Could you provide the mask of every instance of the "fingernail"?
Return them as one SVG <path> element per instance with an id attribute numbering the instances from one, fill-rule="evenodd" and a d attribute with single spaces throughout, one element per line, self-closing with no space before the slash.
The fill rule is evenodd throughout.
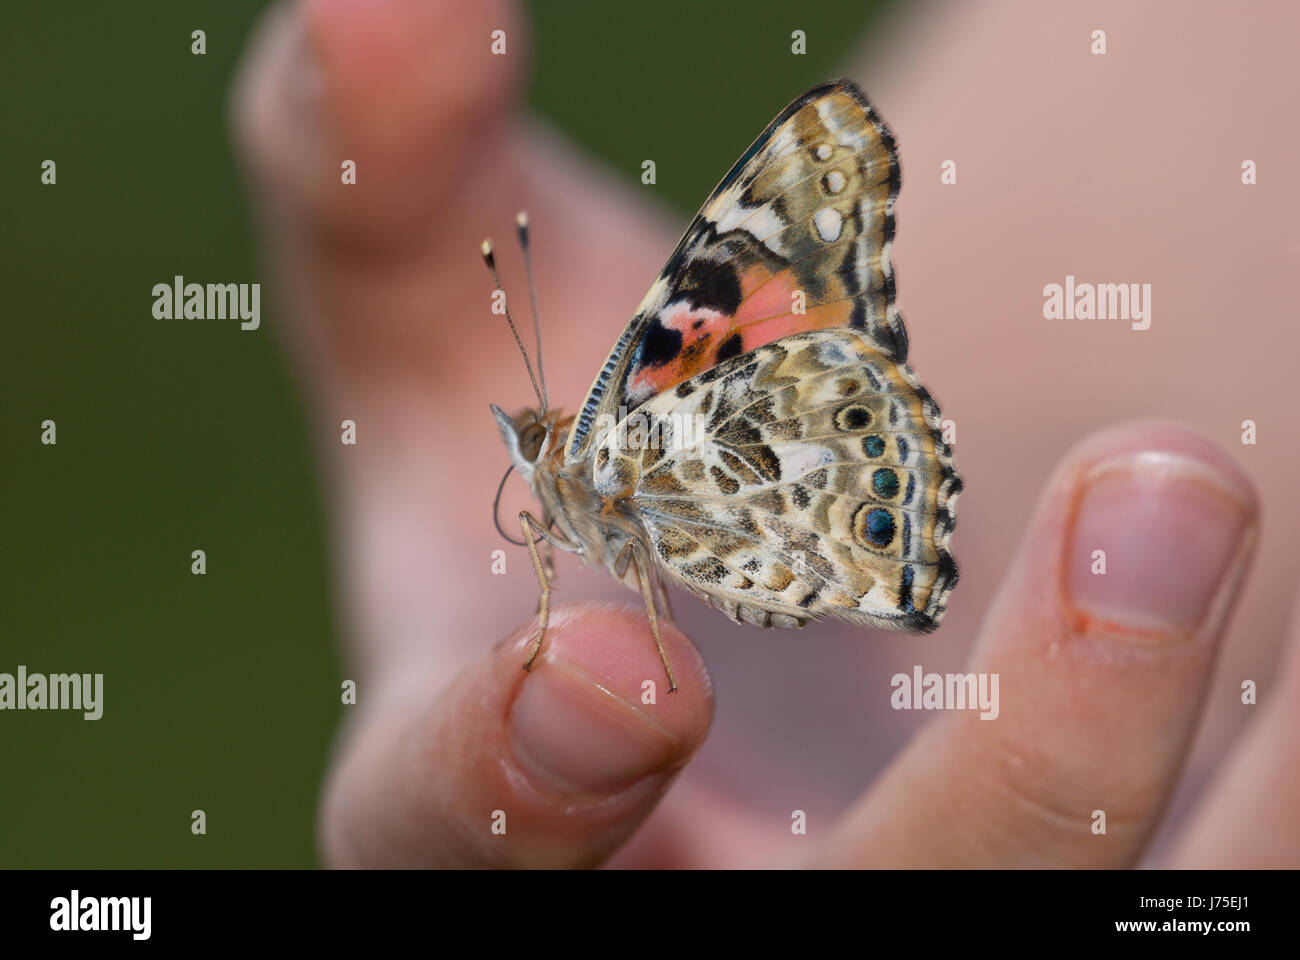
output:
<path id="1" fill-rule="evenodd" d="M 1205 462 L 1177 454 L 1151 451 L 1126 455 L 1097 464 L 1086 476 L 1068 549 L 1067 587 L 1084 629 L 1158 639 L 1193 632 L 1203 623 L 1221 589 L 1244 556 L 1242 545 L 1254 521 L 1248 494 Z"/>
<path id="2" fill-rule="evenodd" d="M 680 740 L 648 713 L 626 701 L 575 666 L 552 656 L 525 678 L 511 711 L 509 726 L 517 758 L 525 773 L 561 793 L 613 793 L 652 773 L 666 770 L 681 751 Z"/>

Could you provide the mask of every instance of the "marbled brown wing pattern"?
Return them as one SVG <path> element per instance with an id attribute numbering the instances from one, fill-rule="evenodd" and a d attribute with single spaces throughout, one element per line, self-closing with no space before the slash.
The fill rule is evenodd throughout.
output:
<path id="1" fill-rule="evenodd" d="M 802 331 L 830 328 L 852 328 L 882 356 L 901 362 L 906 359 L 907 337 L 894 306 L 894 280 L 889 258 L 900 175 L 893 137 L 857 85 L 841 79 L 812 89 L 785 108 L 734 165 L 702 207 L 615 346 L 580 409 L 566 446 L 566 462 L 575 463 L 590 456 L 601 423 L 609 424 L 658 395 L 735 356 Z"/>
<path id="2" fill-rule="evenodd" d="M 909 370 L 861 330 L 829 329 L 792 335 L 729 360 L 646 402 L 637 415 L 652 428 L 619 432 L 605 438 L 594 459 L 596 491 L 608 497 L 631 490 L 630 507 L 668 578 L 741 620 L 765 626 L 800 626 L 809 619 L 832 616 L 880 627 L 928 631 L 940 621 L 958 572 L 948 549 L 961 482 L 940 433 L 937 407 Z"/>

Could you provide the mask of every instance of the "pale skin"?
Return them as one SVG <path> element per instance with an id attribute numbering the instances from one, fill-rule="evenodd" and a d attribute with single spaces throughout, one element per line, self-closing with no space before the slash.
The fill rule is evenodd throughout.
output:
<path id="1" fill-rule="evenodd" d="M 1300 13 L 1276 4 L 1267 30 L 1193 11 L 1167 30 L 1173 7 L 1015 5 L 901 25 L 890 57 L 857 76 L 901 139 L 905 181 L 899 212 L 900 305 L 912 334 L 915 369 L 960 427 L 956 461 L 966 480 L 954 545 L 963 572 L 942 631 L 910 647 L 861 631 L 783 632 L 762 639 L 685 597 L 660 632 L 680 690 L 669 697 L 641 598 L 560 558 L 546 644 L 529 673 L 521 669 L 539 625 L 531 557 L 500 542 L 487 512 L 506 459 L 486 404 L 524 405 L 531 397 L 508 331 L 495 325 L 477 245 L 486 232 L 508 235 L 517 209 L 531 212 L 551 397 L 571 411 L 675 240 L 681 221 L 515 112 L 526 69 L 527 27 L 513 5 L 390 0 L 380 18 L 356 0 L 315 0 L 275 8 L 249 46 L 235 92 L 233 120 L 281 303 L 283 344 L 310 403 L 331 510 L 348 670 L 361 691 L 323 787 L 319 832 L 323 861 L 334 866 L 1124 866 L 1140 863 L 1161 831 L 1160 863 L 1197 867 L 1300 864 L 1300 642 L 1292 614 L 1297 563 L 1293 407 L 1296 332 L 1283 276 L 1297 192 L 1277 171 L 1300 148 L 1286 89 L 1257 71 L 1286 56 Z M 807 675 L 860 692 L 858 710 L 880 717 L 879 738 L 832 757 L 824 727 L 761 747 L 771 783 L 789 751 L 841 766 L 882 743 L 894 754 L 861 794 L 795 837 L 788 826 L 800 787 L 755 811 L 704 744 L 722 690 L 716 734 L 745 744 L 745 698 L 783 712 Z M 908 744 L 888 703 L 888 676 L 917 662 L 955 668 L 968 650 L 968 670 L 998 672 L 1003 702 L 996 722 L 952 711 L 921 718 Z M 1071 272 L 1097 280 L 1151 281 L 1157 289 L 1152 329 L 1042 320 L 1039 289 Z M 1275 174 L 1271 193 L 1243 197 L 1236 167 L 1253 153 Z M 1104 66 L 1085 58 L 1094 19 L 1109 26 L 1114 52 Z M 517 56 L 488 58 L 485 37 L 506 28 Z M 499 244 L 505 285 L 524 284 L 519 256 Z M 958 160 L 958 195 L 940 193 L 939 162 Z M 1082 32 L 1082 64 L 1054 48 L 1058 35 Z M 360 426 L 355 448 L 336 442 L 342 418 Z M 1241 446 L 1239 423 L 1258 419 L 1260 444 Z M 505 548 L 511 576 L 493 578 L 488 557 Z M 1259 681 L 1259 705 L 1240 706 L 1242 680 Z M 1093 549 L 1105 549 L 1111 574 L 1090 575 Z M 341 160 L 357 162 L 357 185 L 339 186 Z M 1109 816 L 1104 841 L 1088 828 L 1096 808 Z M 713 678 L 683 629 L 707 642 Z M 1170 823 L 1170 797 L 1183 776 L 1185 800 Z M 509 817 L 506 838 L 488 829 L 496 809 Z M 653 707 L 641 702 L 646 679 L 662 684 Z M 1145 61 L 1118 55 L 1141 44 Z M 1112 159 L 1107 137 L 1128 145 Z"/>

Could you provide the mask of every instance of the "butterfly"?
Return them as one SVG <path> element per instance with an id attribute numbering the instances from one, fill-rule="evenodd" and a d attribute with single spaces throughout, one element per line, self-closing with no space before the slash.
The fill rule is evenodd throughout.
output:
<path id="1" fill-rule="evenodd" d="M 512 464 L 542 506 L 540 517 L 522 511 L 519 525 L 541 587 L 538 631 L 524 666 L 531 668 L 547 630 L 552 574 L 536 549 L 539 542 L 580 556 L 640 592 L 670 687 L 677 686 L 660 637 L 658 606 L 668 613 L 667 583 L 700 597 L 736 621 L 764 627 L 799 628 L 813 619 L 836 617 L 870 627 L 929 632 L 941 621 L 958 572 L 949 548 L 961 483 L 940 428 L 939 409 L 908 367 L 908 337 L 895 305 L 895 279 L 890 260 L 901 171 L 893 136 L 856 84 L 840 79 L 814 88 L 787 105 L 742 155 L 703 205 L 617 341 L 575 416 L 548 406 L 538 340 L 540 387 L 512 319 L 511 324 L 539 403 L 512 416 L 491 406 Z M 527 254 L 529 225 L 521 213 L 518 236 Z M 500 289 L 489 240 L 482 252 Z"/>

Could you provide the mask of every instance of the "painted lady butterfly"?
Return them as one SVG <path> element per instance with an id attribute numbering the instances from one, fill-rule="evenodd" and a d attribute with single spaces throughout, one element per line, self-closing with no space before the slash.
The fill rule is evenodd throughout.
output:
<path id="1" fill-rule="evenodd" d="M 534 379 L 539 406 L 510 416 L 492 407 L 512 462 L 542 505 L 541 519 L 523 511 L 519 521 L 541 585 L 540 627 L 524 667 L 532 666 L 547 628 L 551 576 L 537 551 L 538 538 L 608 570 L 641 593 L 671 688 L 677 688 L 660 639 L 655 600 L 667 612 L 667 581 L 701 597 L 734 619 L 765 627 L 796 627 L 829 615 L 871 626 L 927 632 L 939 623 L 958 574 L 949 546 L 961 484 L 940 431 L 938 408 L 907 366 L 908 338 L 897 310 L 890 252 L 901 175 L 893 137 L 856 84 L 842 80 L 815 87 L 785 108 L 734 165 L 696 216 L 609 356 L 575 417 L 550 407 Z M 527 221 L 521 214 L 518 233 L 527 252 Z M 500 288 L 489 242 L 483 253 Z"/>

